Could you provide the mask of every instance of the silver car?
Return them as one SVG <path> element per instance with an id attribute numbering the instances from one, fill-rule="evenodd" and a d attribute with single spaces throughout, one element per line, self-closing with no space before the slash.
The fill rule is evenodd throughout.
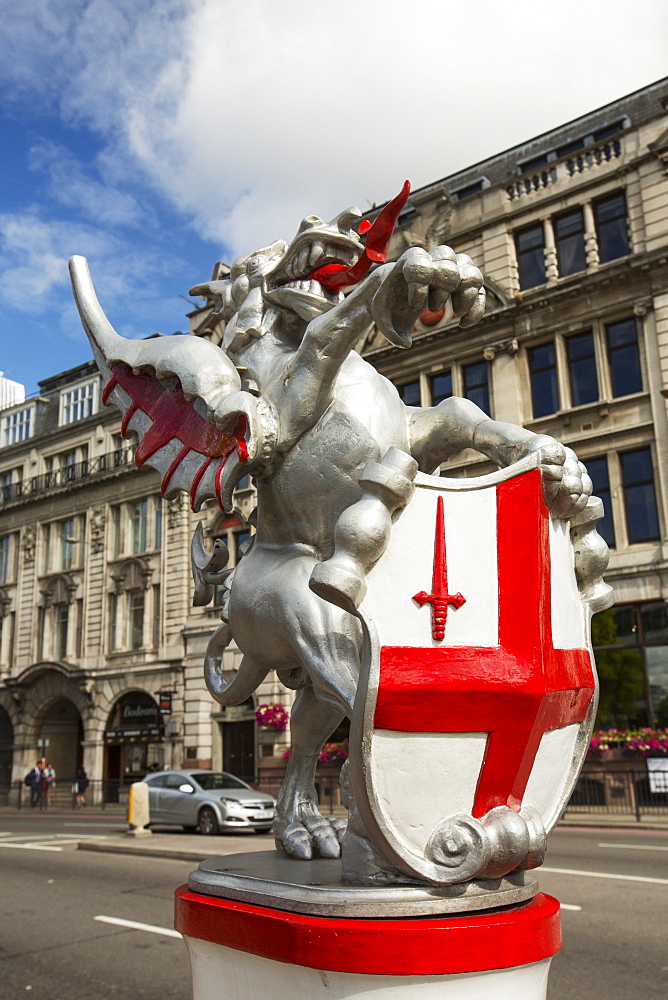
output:
<path id="1" fill-rule="evenodd" d="M 188 831 L 196 831 L 205 835 L 214 835 L 220 832 L 241 829 L 251 829 L 258 833 L 270 833 L 275 813 L 275 800 L 268 794 L 256 791 L 240 779 L 227 772 L 201 770 L 164 771 L 146 775 L 142 780 L 149 785 L 149 807 L 151 824 L 180 824 Z"/>

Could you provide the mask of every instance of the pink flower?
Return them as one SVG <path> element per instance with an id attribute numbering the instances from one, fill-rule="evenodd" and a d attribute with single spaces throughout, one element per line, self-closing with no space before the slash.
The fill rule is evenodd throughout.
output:
<path id="1" fill-rule="evenodd" d="M 283 731 L 288 727 L 289 715 L 284 706 L 278 703 L 266 704 L 259 705 L 255 713 L 256 722 L 260 727 L 275 729 L 279 731 Z"/>

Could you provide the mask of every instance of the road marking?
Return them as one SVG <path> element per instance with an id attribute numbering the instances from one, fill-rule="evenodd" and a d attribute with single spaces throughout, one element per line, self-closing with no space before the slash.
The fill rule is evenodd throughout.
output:
<path id="1" fill-rule="evenodd" d="M 573 904 L 560 903 L 560 909 L 565 910 L 578 912 L 582 910 L 582 906 Z"/>
<path id="2" fill-rule="evenodd" d="M 57 843 L 59 846 L 62 845 L 78 844 L 80 841 L 79 837 L 76 839 L 59 839 Z M 31 843 L 44 843 L 40 840 L 38 841 L 31 841 Z"/>
<path id="3" fill-rule="evenodd" d="M 4 842 L 0 842 L 0 848 L 20 849 L 31 850 L 36 850 L 56 852 L 62 852 L 62 846 L 53 846 L 41 845 L 33 843 L 26 843 L 22 844 L 16 843 L 9 843 L 2 841 Z"/>
<path id="4" fill-rule="evenodd" d="M 182 939 L 182 935 L 177 931 L 172 929 L 130 920 L 102 915 L 96 915 L 93 919 L 97 921 L 130 929 L 141 930 L 170 937 Z"/>
<path id="5" fill-rule="evenodd" d="M 613 848 L 632 849 L 645 850 L 668 851 L 668 846 L 637 845 L 635 844 L 605 843 L 599 843 L 598 848 Z"/>
<path id="6" fill-rule="evenodd" d="M 668 879 L 645 877 L 579 870 L 575 870 L 558 868 L 553 868 L 544 866 L 540 869 L 544 872 L 560 874 L 581 876 L 646 883 L 659 884 L 668 885 Z"/>

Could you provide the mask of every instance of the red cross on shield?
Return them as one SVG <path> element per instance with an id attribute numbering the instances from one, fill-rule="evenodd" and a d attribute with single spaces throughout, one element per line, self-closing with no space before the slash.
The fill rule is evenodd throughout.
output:
<path id="1" fill-rule="evenodd" d="M 370 573 L 363 615 L 369 631 L 369 657 L 363 668 L 351 742 L 351 775 L 366 823 L 388 845 L 388 853 L 414 874 L 436 880 L 425 852 L 430 835 L 444 815 L 456 813 L 481 818 L 500 805 L 518 812 L 524 804 L 533 807 L 550 829 L 575 780 L 587 742 L 581 735 L 590 724 L 596 687 L 593 659 L 588 640 L 589 612 L 577 589 L 569 523 L 552 519 L 544 503 L 540 470 L 527 461 L 493 476 L 461 482 L 418 476 L 416 493 L 396 523 L 388 549 Z M 449 601 L 444 626 L 434 627 L 429 608 L 417 606 L 421 604 Z"/>

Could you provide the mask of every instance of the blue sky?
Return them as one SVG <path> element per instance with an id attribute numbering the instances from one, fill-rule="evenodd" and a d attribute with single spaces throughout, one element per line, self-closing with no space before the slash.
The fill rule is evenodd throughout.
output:
<path id="1" fill-rule="evenodd" d="M 0 369 L 35 393 L 38 380 L 87 360 L 90 353 L 71 299 L 66 264 L 71 253 L 87 255 L 101 302 L 119 332 L 130 337 L 187 329 L 188 287 L 209 277 L 214 263 L 292 235 L 304 214 L 330 216 L 354 202 L 364 209 L 395 194 L 406 176 L 418 187 L 668 75 L 668 7 L 663 0 L 638 0 L 632 5 L 566 0 L 552 6 L 527 2 L 424 0 L 415 8 L 401 0 L 341 0 L 325 6 L 297 0 L 0 0 L 0 123 L 3 137 L 0 170 Z"/>

